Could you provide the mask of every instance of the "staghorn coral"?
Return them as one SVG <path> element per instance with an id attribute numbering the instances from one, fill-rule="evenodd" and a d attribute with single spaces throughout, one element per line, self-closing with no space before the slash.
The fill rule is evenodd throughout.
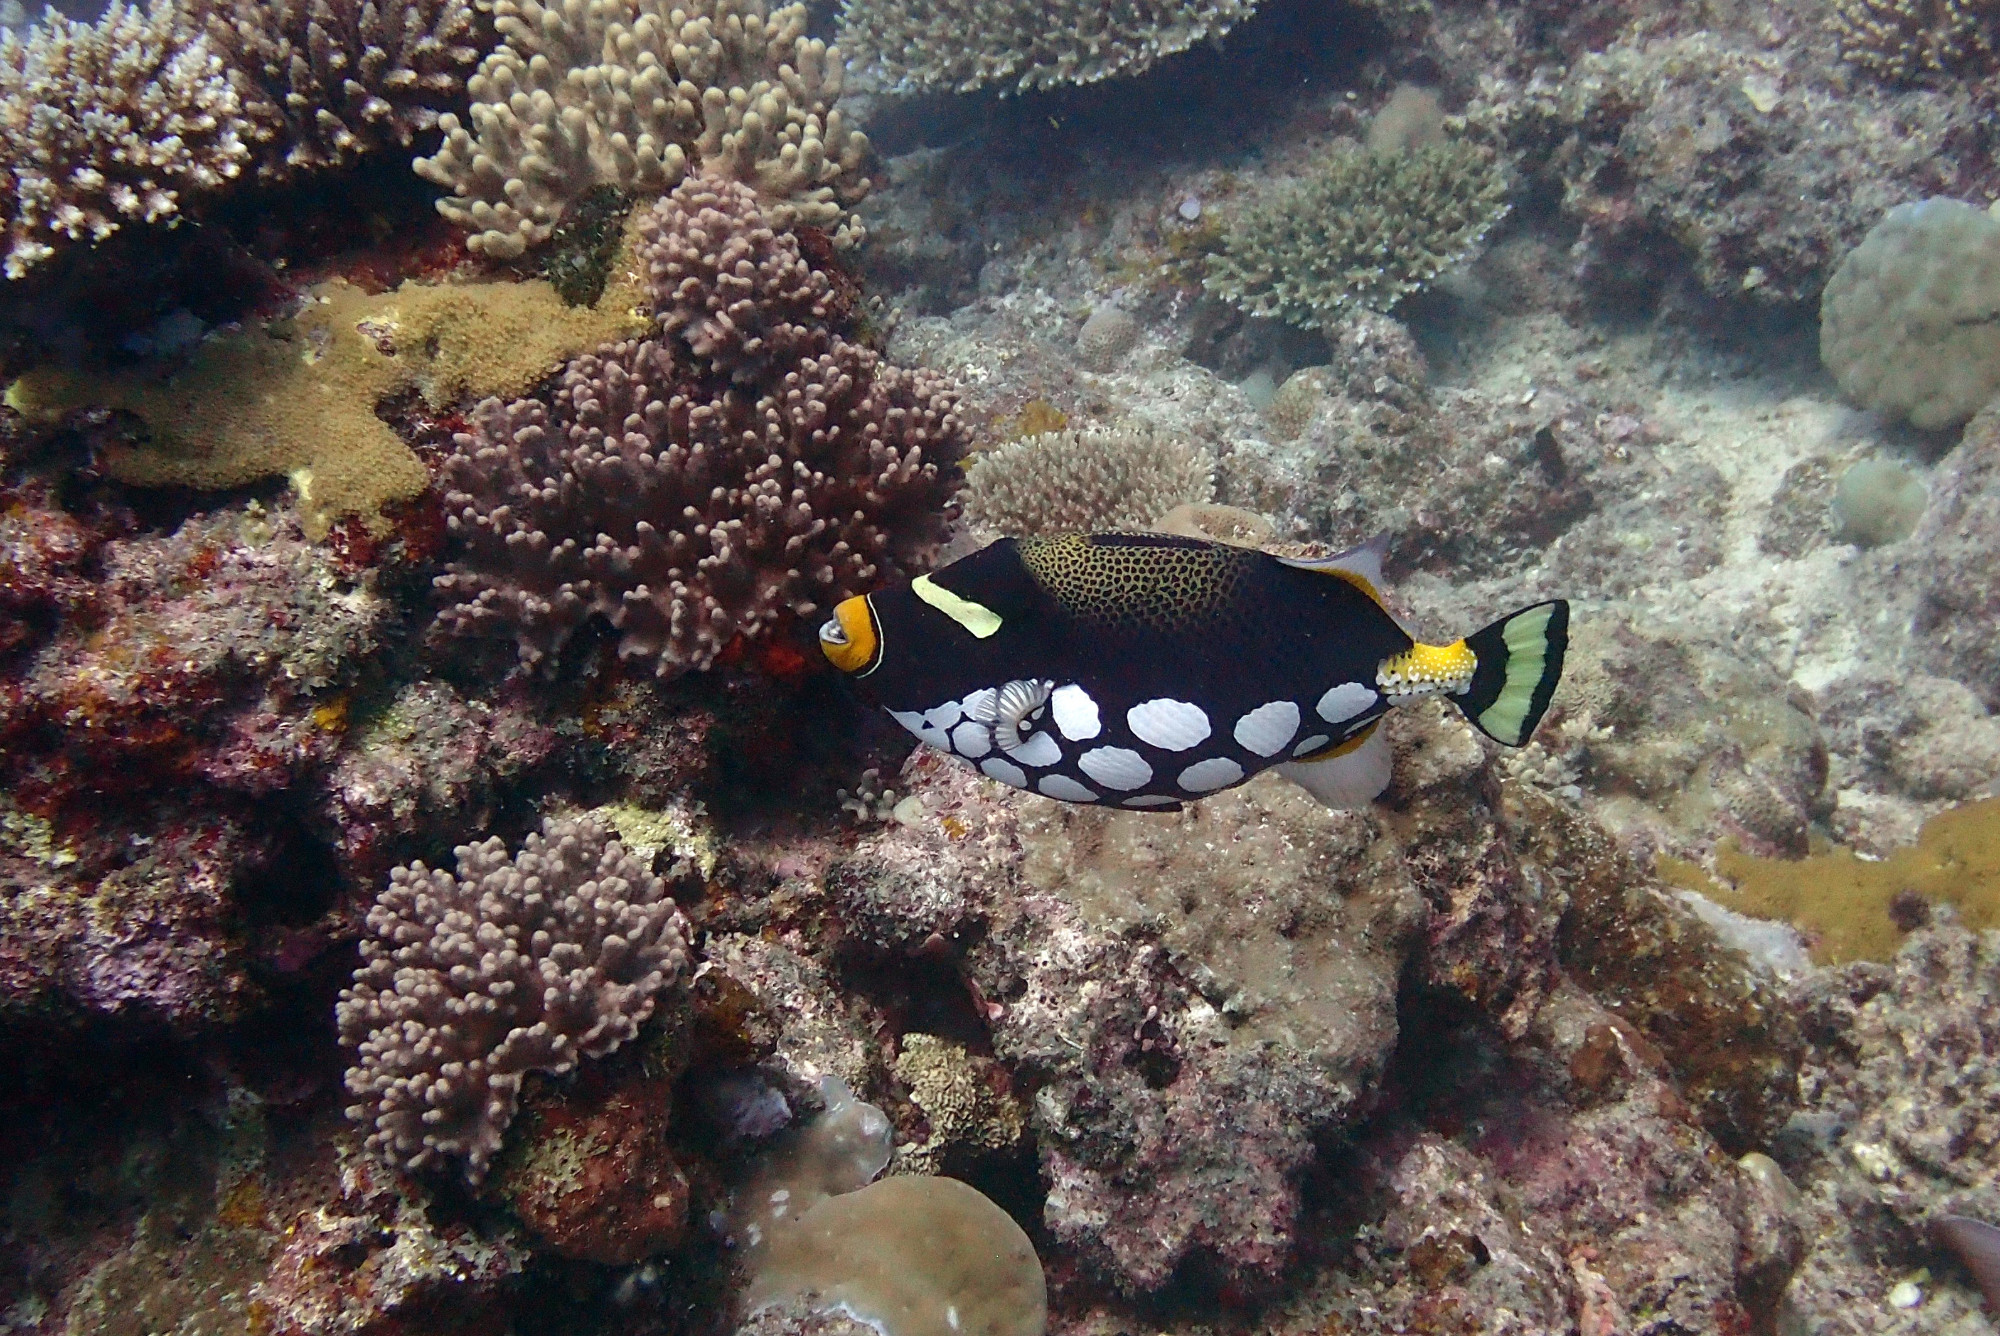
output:
<path id="1" fill-rule="evenodd" d="M 191 23 L 205 30 L 211 45 L 241 74 L 245 116 L 258 125 L 269 146 L 260 151 L 260 174 L 279 178 L 301 170 L 346 166 L 367 152 L 388 147 L 408 148 L 415 133 L 435 127 L 440 111 L 464 103 L 465 78 L 491 41 L 478 7 L 469 0 L 418 0 L 389 6 L 373 0 L 193 0 L 186 9 Z"/>
<path id="2" fill-rule="evenodd" d="M 1996 24 L 2000 22 L 2000 7 L 1991 0 L 1832 0 L 1829 16 L 1844 58 L 1888 82 L 1918 82 L 1992 67 L 2000 55 L 1996 47 Z"/>
<path id="3" fill-rule="evenodd" d="M 149 9 L 114 2 L 97 23 L 80 23 L 52 13 L 25 38 L 10 30 L 0 37 L 0 208 L 7 234 L 6 275 L 18 279 L 69 242 L 99 242 L 128 223 L 176 223 L 187 197 L 214 190 L 238 176 L 250 159 L 253 130 L 228 67 L 203 34 L 187 25 L 174 0 L 155 0 Z"/>
<path id="4" fill-rule="evenodd" d="M 806 11 L 799 3 L 768 11 L 761 0 L 703 0 L 684 9 L 660 0 L 565 0 L 547 7 L 532 0 L 497 0 L 495 22 L 504 40 L 469 80 L 471 129 L 449 112 L 438 119 L 445 138 L 436 155 L 413 164 L 422 177 L 454 192 L 438 206 L 448 219 L 472 230 L 471 249 L 495 259 L 511 259 L 549 238 L 567 206 L 602 184 L 649 195 L 674 187 L 690 169 L 755 186 L 779 227 L 805 224 L 833 229 L 842 241 L 859 237 L 845 222 L 844 207 L 865 195 L 866 138 L 848 128 L 834 105 L 840 95 L 844 71 L 838 50 L 805 35 Z"/>
<path id="5" fill-rule="evenodd" d="M 528 1071 L 568 1072 L 584 1057 L 601 1057 L 632 1037 L 688 966 L 687 926 L 660 879 L 592 819 L 548 820 L 513 858 L 499 838 L 457 848 L 457 876 L 416 863 L 393 870 L 390 884 L 369 912 L 359 968 L 336 1008 L 342 1043 L 356 1051 L 346 1087 L 358 1100 L 348 1114 L 372 1126 L 368 1146 L 412 1171 L 457 1158 L 474 1184 L 483 1179 L 515 1110 Z"/>
<path id="6" fill-rule="evenodd" d="M 1384 311 L 1469 256 L 1508 209 L 1506 175 L 1490 152 L 1465 141 L 1449 141 L 1394 155 L 1347 150 L 1333 154 L 1304 182 L 1248 207 L 1224 232 L 1222 251 L 1210 258 L 1204 282 L 1207 290 L 1251 314 L 1274 317 L 1302 327 L 1325 325 L 1356 307 Z"/>
<path id="7" fill-rule="evenodd" d="M 797 237 L 776 232 L 747 187 L 689 181 L 651 215 L 649 256 L 668 335 L 663 340 L 619 343 L 569 363 L 552 401 L 482 402 L 445 463 L 447 523 L 465 549 L 437 585 L 449 601 L 440 623 L 454 633 L 511 634 L 525 665 L 540 666 L 593 614 L 616 628 L 622 656 L 652 660 L 661 677 L 709 666 L 738 636 L 755 638 L 790 616 L 802 618 L 922 562 L 935 539 L 966 438 L 945 382 L 931 373 L 895 369 L 818 317 L 838 311 L 815 296 L 825 281 L 804 269 Z M 743 260 L 725 275 L 697 252 L 725 231 L 760 263 Z"/>
<path id="8" fill-rule="evenodd" d="M 1143 425 L 1041 433 L 982 452 L 966 474 L 965 515 L 969 524 L 1018 537 L 1057 532 L 1147 528 L 1179 505 L 1208 503 L 1214 496 L 1211 460 L 1196 447 Z"/>
<path id="9" fill-rule="evenodd" d="M 969 91 L 995 85 L 1024 91 L 1141 73 L 1159 60 L 1221 36 L 1256 12 L 1257 0 L 1147 0 L 1116 6 L 1082 0 L 1043 4 L 1014 0 L 845 0 L 838 39 L 888 92 Z"/>

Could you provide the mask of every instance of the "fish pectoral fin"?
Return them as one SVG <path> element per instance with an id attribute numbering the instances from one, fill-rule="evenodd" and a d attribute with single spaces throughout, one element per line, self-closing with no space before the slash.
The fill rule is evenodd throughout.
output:
<path id="1" fill-rule="evenodd" d="M 1302 787 L 1330 809 L 1346 810 L 1364 807 L 1386 788 L 1392 776 L 1393 752 L 1386 735 L 1377 724 L 1370 727 L 1355 746 L 1340 748 L 1318 759 L 1282 763 L 1275 767 L 1278 773 Z"/>

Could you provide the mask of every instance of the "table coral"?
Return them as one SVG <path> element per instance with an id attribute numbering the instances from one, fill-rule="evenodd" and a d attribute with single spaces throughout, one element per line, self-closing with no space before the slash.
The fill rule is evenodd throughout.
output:
<path id="1" fill-rule="evenodd" d="M 503 41 L 469 80 L 471 130 L 449 112 L 439 119 L 445 138 L 436 155 L 415 161 L 417 173 L 454 193 L 437 204 L 444 216 L 471 230 L 470 248 L 495 259 L 511 259 L 548 239 L 568 206 L 602 184 L 643 196 L 671 189 L 690 170 L 752 185 L 780 225 L 813 224 L 850 239 L 844 209 L 866 193 L 867 139 L 847 126 L 837 108 L 844 73 L 838 50 L 807 36 L 804 4 L 767 9 L 762 0 L 705 0 L 685 10 L 658 0 L 570 0 L 547 6 L 531 0 L 498 0 L 495 22 Z"/>
<path id="2" fill-rule="evenodd" d="M 593 821 L 550 821 L 512 858 L 499 838 L 457 849 L 458 875 L 417 864 L 399 868 L 369 914 L 360 967 L 337 1007 L 342 1041 L 356 1053 L 346 1084 L 358 1100 L 349 1115 L 371 1126 L 367 1144 L 386 1158 L 412 1170 L 457 1161 L 470 1182 L 483 1179 L 515 1110 L 528 1071 L 568 1072 L 584 1058 L 603 1056 L 634 1036 L 667 989 L 678 984 L 688 968 L 687 927 L 661 881 Z"/>
<path id="3" fill-rule="evenodd" d="M 896 93 L 972 90 L 992 86 L 1021 91 L 1135 75 L 1167 57 L 1221 36 L 1256 12 L 1257 0 L 1149 0 L 1117 7 L 1071 0 L 1051 5 L 1020 0 L 959 0 L 942 4 L 908 0 L 844 0 L 838 36 L 877 83 Z"/>
<path id="4" fill-rule="evenodd" d="M 517 395 L 579 351 L 644 328 L 643 297 L 630 279 L 610 285 L 595 307 L 568 307 L 546 282 L 407 284 L 375 296 L 338 280 L 318 288 L 294 318 L 205 341 L 185 368 L 163 380 L 154 372 L 82 374 L 45 366 L 19 379 L 9 400 L 31 414 L 48 416 L 86 403 L 122 408 L 142 418 L 153 432 L 149 444 L 107 451 L 103 466 L 116 477 L 139 486 L 237 487 L 274 475 L 292 479 L 309 533 L 321 537 L 337 517 L 351 513 L 380 526 L 383 505 L 417 496 L 430 480 L 425 467 L 376 411 L 383 399 L 414 389 L 435 409 L 490 394 Z"/>
<path id="5" fill-rule="evenodd" d="M 1469 256 L 1507 211 L 1507 178 L 1491 151 L 1466 141 L 1448 141 L 1397 155 L 1342 148 L 1330 154 L 1299 184 L 1249 205 L 1226 226 L 1220 253 L 1210 257 L 1204 283 L 1208 291 L 1254 315 L 1271 316 L 1307 328 L 1326 324 L 1353 307 L 1385 311 Z"/>

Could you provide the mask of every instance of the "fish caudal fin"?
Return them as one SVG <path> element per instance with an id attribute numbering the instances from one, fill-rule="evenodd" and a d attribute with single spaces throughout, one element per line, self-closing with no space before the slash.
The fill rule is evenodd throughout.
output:
<path id="1" fill-rule="evenodd" d="M 1547 711 L 1562 671 L 1568 638 L 1569 607 L 1567 601 L 1555 600 L 1516 611 L 1470 636 L 1465 643 L 1475 654 L 1477 665 L 1468 690 L 1453 698 L 1476 727 L 1505 746 L 1524 746 Z"/>
<path id="2" fill-rule="evenodd" d="M 1278 773 L 1310 792 L 1325 806 L 1339 811 L 1365 807 L 1386 788 L 1393 773 L 1393 751 L 1384 732 L 1372 723 L 1356 745 L 1345 746 L 1317 760 L 1285 762 L 1275 767 Z"/>

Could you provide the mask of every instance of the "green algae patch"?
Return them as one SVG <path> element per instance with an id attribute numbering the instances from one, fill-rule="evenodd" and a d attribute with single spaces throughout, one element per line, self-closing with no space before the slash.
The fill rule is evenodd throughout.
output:
<path id="1" fill-rule="evenodd" d="M 1815 959 L 1831 965 L 1860 959 L 1886 961 L 1893 956 L 1910 928 L 1922 920 L 1921 903 L 1951 903 L 1967 926 L 1977 931 L 2000 926 L 2000 798 L 1979 801 L 1943 812 L 1925 824 L 1915 845 L 1871 861 L 1840 847 L 1797 860 L 1759 858 L 1725 840 L 1717 849 L 1713 876 L 1699 865 L 1665 857 L 1658 861 L 1662 878 L 1748 916 L 1792 922 L 1806 937 Z"/>

